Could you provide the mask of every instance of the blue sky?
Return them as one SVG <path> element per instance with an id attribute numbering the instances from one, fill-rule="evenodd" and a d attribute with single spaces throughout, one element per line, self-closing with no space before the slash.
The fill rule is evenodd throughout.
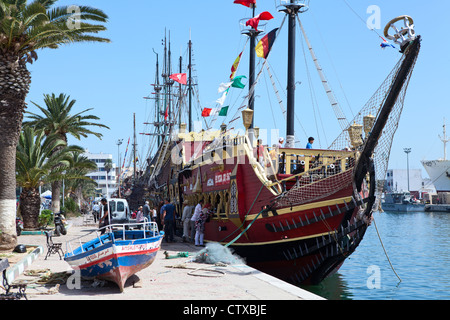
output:
<path id="1" fill-rule="evenodd" d="M 29 112 L 38 111 L 30 101 L 43 105 L 43 93 L 65 93 L 77 100 L 75 111 L 94 108 L 90 113 L 97 115 L 111 130 L 99 130 L 104 136 L 102 140 L 92 137 L 79 141 L 69 137 L 69 143 L 81 145 L 93 152 L 111 153 L 117 159 L 117 139 L 125 140 L 120 150 L 123 155 L 126 142 L 132 136 L 133 116 L 135 112 L 138 137 L 138 155 L 143 158 L 150 144 L 149 138 L 138 134 L 151 131 L 143 122 L 153 121 L 154 110 L 153 101 L 142 98 L 151 95 L 155 76 L 156 51 L 162 60 L 163 50 L 161 43 L 165 31 L 170 32 L 173 61 L 172 68 L 177 71 L 179 55 L 184 58 L 183 68 L 186 69 L 186 51 L 190 32 L 194 48 L 195 75 L 198 79 L 200 107 L 216 107 L 215 100 L 220 96 L 217 91 L 220 83 L 228 81 L 231 66 L 247 40 L 240 32 L 239 20 L 251 17 L 251 10 L 230 0 L 176 0 L 166 1 L 144 0 L 129 1 L 103 0 L 60 0 L 57 5 L 87 5 L 101 9 L 109 15 L 108 30 L 101 35 L 112 40 L 110 44 L 89 43 L 69 45 L 57 50 L 38 51 L 39 59 L 30 68 L 32 75 L 31 89 L 27 99 Z M 388 21 L 397 16 L 407 14 L 414 18 L 417 33 L 423 36 L 422 49 L 409 88 L 402 117 L 394 140 L 389 168 L 406 168 L 406 156 L 402 148 L 411 147 L 410 168 L 421 168 L 420 159 L 430 160 L 443 157 L 443 148 L 438 136 L 442 131 L 443 118 L 446 118 L 450 134 L 450 116 L 447 93 L 450 89 L 449 43 L 446 39 L 446 23 L 450 5 L 449 1 L 431 0 L 426 2 L 415 0 L 310 0 L 310 10 L 301 16 L 303 24 L 329 81 L 348 119 L 353 117 L 378 88 L 400 57 L 398 50 L 388 48 L 384 50 L 380 49 L 381 41 L 375 32 L 369 30 L 364 22 L 372 15 L 366 12 L 369 6 L 376 5 L 380 8 L 382 30 Z M 296 111 L 305 133 L 295 121 L 302 148 L 309 135 L 316 136 L 316 147 L 326 148 L 338 134 L 340 130 L 310 58 L 306 56 L 308 68 L 314 83 L 314 100 L 318 102 L 317 119 L 311 111 L 311 90 L 308 84 L 305 61 L 302 53 L 301 38 L 297 36 L 297 72 Z M 285 124 L 275 96 L 268 98 L 267 91 L 273 91 L 269 79 L 262 77 L 256 92 L 255 113 L 255 125 L 270 131 L 276 126 L 285 137 Z M 276 77 L 278 89 L 282 90 L 286 87 L 287 24 L 285 24 L 269 57 L 269 62 Z M 276 18 L 267 22 L 266 31 L 279 27 L 284 15 L 276 11 L 275 0 L 258 0 L 256 12 L 269 11 Z M 249 88 L 240 92 L 235 89 L 227 99 L 231 115 L 235 114 Z M 248 75 L 248 49 L 247 45 L 237 75 Z M 194 120 L 199 119 L 199 106 L 194 112 Z M 320 126 L 318 132 L 315 126 L 317 122 Z M 284 92 L 281 97 L 286 105 Z"/>

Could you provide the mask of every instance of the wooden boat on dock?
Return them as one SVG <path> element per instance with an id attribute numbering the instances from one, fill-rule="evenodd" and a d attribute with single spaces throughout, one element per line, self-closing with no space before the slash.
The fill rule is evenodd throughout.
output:
<path id="1" fill-rule="evenodd" d="M 146 223 L 128 224 L 116 224 L 105 227 L 110 230 L 101 236 L 100 232 L 102 229 L 96 230 L 87 235 L 75 239 L 67 243 L 67 250 L 64 259 L 72 268 L 81 272 L 81 277 L 88 279 L 98 279 L 107 280 L 116 283 L 119 287 L 121 292 L 123 292 L 126 281 L 129 277 L 152 264 L 160 247 L 164 235 L 164 231 L 159 231 L 155 222 L 144 222 Z M 72 251 L 72 243 L 79 243 L 79 247 Z M 138 226 L 142 229 L 129 229 Z M 94 238 L 83 243 L 84 239 Z"/>

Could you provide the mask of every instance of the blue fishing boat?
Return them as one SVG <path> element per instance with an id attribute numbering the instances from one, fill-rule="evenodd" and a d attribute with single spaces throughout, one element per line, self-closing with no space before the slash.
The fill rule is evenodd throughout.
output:
<path id="1" fill-rule="evenodd" d="M 164 233 L 163 231 L 159 231 L 155 222 L 145 222 L 144 223 L 126 224 L 115 224 L 105 227 L 108 230 L 102 235 L 101 228 L 81 237 L 74 239 L 67 243 L 67 252 L 64 259 L 74 270 L 80 270 L 81 276 L 86 279 L 99 279 L 111 281 L 115 283 L 119 286 L 121 292 L 123 292 L 126 280 L 132 275 L 149 266 L 153 263 L 160 248 Z M 76 242 L 79 243 L 79 247 L 72 251 L 72 244 Z M 92 238 L 86 242 L 83 241 Z"/>

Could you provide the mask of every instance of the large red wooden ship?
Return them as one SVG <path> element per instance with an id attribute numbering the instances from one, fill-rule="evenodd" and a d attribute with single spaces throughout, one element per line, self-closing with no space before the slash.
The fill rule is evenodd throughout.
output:
<path id="1" fill-rule="evenodd" d="M 224 124 L 217 130 L 194 132 L 181 123 L 175 128 L 176 114 L 165 123 L 163 134 L 172 138 L 160 138 L 158 151 L 148 162 L 147 170 L 141 181 L 155 200 L 169 197 L 181 213 L 185 199 L 193 206 L 201 199 L 211 204 L 213 215 L 205 225 L 205 241 L 221 243 L 231 248 L 251 266 L 294 284 L 317 283 L 338 269 L 360 243 L 370 223 L 372 212 L 377 205 L 377 196 L 384 177 L 392 141 L 403 106 L 404 97 L 420 48 L 420 36 L 415 35 L 411 17 L 402 16 L 390 21 L 385 30 L 385 36 L 399 45 L 402 57 L 380 88 L 352 121 L 344 126 L 341 134 L 328 149 L 303 149 L 294 147 L 293 140 L 295 132 L 293 126 L 294 113 L 293 98 L 295 87 L 293 68 L 289 68 L 287 102 L 287 146 L 260 145 L 258 130 L 253 124 L 254 98 L 255 72 L 250 69 L 248 104 L 241 108 L 245 134 L 239 134 Z M 293 62 L 296 21 L 301 25 L 298 14 L 307 10 L 304 1 L 282 1 L 278 11 L 285 13 L 289 23 L 289 41 L 288 64 Z M 261 31 L 250 26 L 244 34 L 250 38 L 250 62 L 255 51 L 255 41 Z M 190 94 L 191 77 L 190 73 L 186 83 Z M 399 22 L 404 24 L 400 28 L 396 27 Z M 250 7 L 255 18 L 255 8 Z"/>

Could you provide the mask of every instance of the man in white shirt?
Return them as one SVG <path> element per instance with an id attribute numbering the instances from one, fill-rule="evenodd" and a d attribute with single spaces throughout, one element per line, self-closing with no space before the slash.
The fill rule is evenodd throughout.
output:
<path id="1" fill-rule="evenodd" d="M 191 219 L 190 220 L 190 226 L 191 228 L 190 233 L 191 237 L 190 235 L 191 242 L 194 240 L 195 236 L 195 223 L 198 219 L 202 210 L 203 203 L 203 199 L 201 199 L 197 205 L 194 210 L 194 214 L 193 214 Z"/>

